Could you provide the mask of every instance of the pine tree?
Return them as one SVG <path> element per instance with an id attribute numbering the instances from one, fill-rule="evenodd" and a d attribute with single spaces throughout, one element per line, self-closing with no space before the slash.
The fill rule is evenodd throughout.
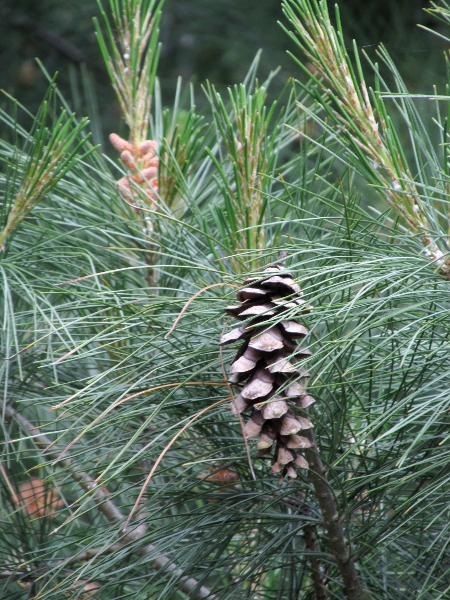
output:
<path id="1" fill-rule="evenodd" d="M 309 58 L 297 57 L 309 81 L 290 82 L 276 103 L 267 99 L 271 80 L 257 81 L 258 57 L 243 84 L 228 89 L 228 97 L 206 85 L 209 115 L 198 115 L 193 94 L 183 96 L 181 83 L 173 107 L 164 108 L 156 75 L 159 4 L 148 0 L 111 0 L 97 31 L 113 84 L 122 101 L 125 133 L 111 137 L 123 160 L 111 161 L 89 142 L 88 130 L 97 127 L 57 105 L 65 102 L 54 84 L 28 130 L 17 125 L 16 116 L 23 108 L 12 99 L 0 116 L 10 135 L 1 139 L 2 245 L 0 256 L 2 332 L 2 391 L 0 589 L 4 600 L 134 599 L 213 599 L 334 598 L 404 600 L 445 598 L 450 584 L 448 565 L 448 331 L 448 130 L 445 111 L 437 111 L 428 124 L 383 48 L 384 67 L 373 64 L 375 87 L 371 90 L 357 56 L 351 56 L 324 3 L 297 0 L 284 3 L 292 35 Z M 450 8 L 439 5 L 431 11 L 449 22 Z M 382 79 L 382 67 L 391 75 L 394 91 Z M 433 95 L 433 104 L 449 101 L 445 96 Z M 224 309 L 237 292 L 237 305 Z M 231 331 L 228 317 L 240 321 Z"/>

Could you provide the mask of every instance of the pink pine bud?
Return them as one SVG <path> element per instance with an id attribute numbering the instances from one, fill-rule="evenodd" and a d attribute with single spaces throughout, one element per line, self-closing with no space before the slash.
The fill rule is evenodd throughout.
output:
<path id="1" fill-rule="evenodd" d="M 109 137 L 111 143 L 117 150 L 121 152 L 125 150 L 132 151 L 132 147 L 130 143 L 122 138 L 118 135 L 114 133 L 112 133 Z"/>
<path id="2" fill-rule="evenodd" d="M 142 158 L 142 162 L 144 163 L 145 168 L 154 167 L 158 168 L 159 162 L 159 157 L 156 156 L 150 157 L 149 153 Z"/>
<path id="3" fill-rule="evenodd" d="M 143 142 L 141 142 L 138 146 L 138 154 L 142 157 L 150 153 L 152 158 L 155 154 L 157 149 L 157 142 L 153 140 L 147 140 Z"/>
<path id="4" fill-rule="evenodd" d="M 158 181 L 157 179 L 153 179 L 148 185 L 146 191 L 146 193 L 147 197 L 153 200 L 157 200 L 158 188 Z"/>
<path id="5" fill-rule="evenodd" d="M 130 179 L 135 183 L 140 185 L 144 183 L 144 179 L 141 173 L 140 172 L 136 172 L 130 176 Z"/>
<path id="6" fill-rule="evenodd" d="M 132 154 L 129 150 L 124 150 L 123 152 L 122 150 L 120 157 L 124 165 L 130 169 L 135 169 L 135 166 L 136 167 L 134 158 Z"/>
<path id="7" fill-rule="evenodd" d="M 152 167 L 142 170 L 142 175 L 145 179 L 150 180 L 156 177 L 158 171 L 157 167 Z"/>
<path id="8" fill-rule="evenodd" d="M 130 183 L 127 177 L 124 177 L 117 181 L 117 184 L 118 188 L 128 193 L 129 192 L 131 191 Z"/>

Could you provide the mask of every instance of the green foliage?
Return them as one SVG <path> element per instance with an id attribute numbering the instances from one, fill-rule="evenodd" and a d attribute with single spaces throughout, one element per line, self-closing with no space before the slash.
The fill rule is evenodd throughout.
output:
<path id="1" fill-rule="evenodd" d="M 284 110 L 275 116 L 277 104 L 266 106 L 267 93 L 264 85 L 259 87 L 257 82 L 250 82 L 249 89 L 243 84 L 229 91 L 230 110 L 220 95 L 211 85 L 207 91 L 207 97 L 212 106 L 217 139 L 223 140 L 223 148 L 219 148 L 217 157 L 212 155 L 219 177 L 219 185 L 223 198 L 223 205 L 217 207 L 215 218 L 220 224 L 222 239 L 231 241 L 230 253 L 236 254 L 243 251 L 263 250 L 266 246 L 265 239 L 265 223 L 271 198 L 274 194 L 278 163 L 278 155 L 293 137 L 285 125 Z M 242 260 L 239 256 L 237 261 L 233 258 L 233 269 L 235 273 L 251 268 L 252 264 L 242 264 Z M 257 268 L 259 262 L 255 254 L 253 266 Z"/>
<path id="2" fill-rule="evenodd" d="M 7 165 L 11 170 L 9 174 L 10 181 L 14 182 L 19 178 L 21 179 L 18 189 L 13 192 L 9 187 L 6 191 L 5 198 L 9 199 L 14 192 L 15 198 L 3 204 L 3 215 L 5 222 L 4 228 L 0 233 L 0 252 L 4 251 L 6 240 L 20 223 L 43 198 L 55 187 L 58 182 L 66 173 L 74 168 L 77 161 L 82 160 L 88 154 L 80 155 L 79 150 L 86 147 L 87 138 L 83 137 L 83 133 L 88 123 L 86 119 L 76 122 L 75 115 L 68 115 L 63 109 L 59 116 L 55 115 L 49 129 L 49 113 L 55 113 L 52 100 L 52 89 L 50 88 L 48 98 L 44 100 L 36 116 L 32 130 L 25 140 L 25 149 L 16 148 L 14 154 L 15 161 Z M 9 126 L 11 122 L 9 116 L 3 115 L 3 119 Z"/>
<path id="3" fill-rule="evenodd" d="M 156 0 L 135 0 L 125 3 L 115 0 L 110 0 L 109 5 L 112 15 L 112 23 L 99 2 L 103 24 L 106 30 L 104 34 L 97 20 L 94 21 L 98 41 L 108 74 L 116 94 L 124 119 L 130 130 L 133 144 L 137 144 L 147 139 L 152 95 L 159 55 L 158 36 L 159 32 L 158 28 L 161 15 L 162 2 L 157 3 Z"/>
<path id="4" fill-rule="evenodd" d="M 336 29 L 332 24 L 326 4 L 304 0 L 284 2 L 285 11 L 295 30 L 291 35 L 310 60 L 317 74 L 303 66 L 303 70 L 317 83 L 312 95 L 320 109 L 303 107 L 320 126 L 330 132 L 330 136 L 337 142 L 348 165 L 361 174 L 370 185 L 376 187 L 414 233 L 422 236 L 425 248 L 440 264 L 448 246 L 447 176 L 442 171 L 442 157 L 435 147 L 435 140 L 430 138 L 421 115 L 386 50 L 382 46 L 378 55 L 389 69 L 397 89 L 392 93 L 380 76 L 378 64 L 372 64 L 375 74 L 375 93 L 367 88 L 362 70 L 358 51 L 354 42 L 355 67 L 353 67 L 344 40 L 338 12 Z M 408 161 L 404 147 L 405 143 L 388 111 L 387 98 L 394 101 L 394 105 L 409 134 L 408 145 L 412 160 Z M 446 131 L 438 110 L 437 118 L 439 129 L 440 145 L 447 146 Z M 338 125 L 344 135 L 335 135 L 333 125 Z M 305 20 L 296 18 L 299 12 Z"/>
<path id="5" fill-rule="evenodd" d="M 447 114 L 438 109 L 434 123 L 425 123 L 386 51 L 369 102 L 364 91 L 364 76 L 329 23 L 335 54 L 350 71 L 326 73 L 326 54 L 317 57 L 310 83 L 290 85 L 275 107 L 265 99 L 268 84 L 257 84 L 254 64 L 244 85 L 231 88 L 226 100 L 211 86 L 206 89 L 209 115 L 199 116 L 193 97 L 184 96 L 180 84 L 172 109 L 164 108 L 156 79 L 148 132 L 158 143 L 160 158 L 158 205 L 144 210 L 121 197 L 115 184 L 118 167 L 86 142 L 86 123 L 64 115 L 48 126 L 46 105 L 36 116 L 30 132 L 16 125 L 15 112 L 1 114 L 14 142 L 1 142 L 1 186 L 10 207 L 21 192 L 27 204 L 0 259 L 2 328 L 1 340 L 2 426 L 0 489 L 0 591 L 3 599 L 134 598 L 139 600 L 200 598 L 274 600 L 318 598 L 311 567 L 318 563 L 326 578 L 328 598 L 344 598 L 342 578 L 313 487 L 305 470 L 297 480 L 278 483 L 251 441 L 244 443 L 239 419 L 231 414 L 227 367 L 236 349 L 218 350 L 219 336 L 229 325 L 222 309 L 232 302 L 245 274 L 279 260 L 281 252 L 314 311 L 306 317 L 292 307 L 287 318 L 297 318 L 312 331 L 307 341 L 313 355 L 305 361 L 312 378 L 308 390 L 318 399 L 311 411 L 320 451 L 361 580 L 373 598 L 434 600 L 447 597 L 450 584 L 448 541 L 449 363 L 450 304 L 445 270 L 448 234 Z M 319 25 L 328 14 L 323 4 L 298 0 L 284 4 L 303 49 L 311 51 L 304 35 L 309 10 Z M 370 107 L 378 123 L 384 164 L 374 165 L 374 141 L 361 133 Z M 48 147 L 63 156 L 47 185 L 35 163 L 51 161 Z M 427 224 L 409 221 L 411 193 L 423 209 Z M 35 178 L 46 191 L 38 196 L 20 183 Z M 447 96 L 433 96 L 433 103 L 446 108 Z M 388 92 L 382 69 L 396 82 Z M 359 105 L 351 105 L 347 76 Z M 369 190 L 377 206 L 362 200 Z M 391 184 L 394 172 L 403 190 Z"/>

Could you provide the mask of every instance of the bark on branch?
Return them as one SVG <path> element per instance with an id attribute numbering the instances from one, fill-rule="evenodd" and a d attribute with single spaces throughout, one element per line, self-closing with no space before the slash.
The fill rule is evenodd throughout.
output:
<path id="1" fill-rule="evenodd" d="M 170 558 L 160 553 L 155 545 L 149 544 L 130 550 L 139 556 L 146 555 L 157 555 L 152 560 L 151 564 L 152 568 L 177 579 L 178 588 L 186 593 L 193 600 L 217 600 L 216 596 L 206 586 L 202 586 L 195 578 L 186 576 L 181 568 L 176 565 Z M 72 461 L 68 459 L 62 459 L 58 462 L 58 466 L 68 469 L 73 480 L 77 482 L 85 491 L 90 493 L 91 499 L 95 502 L 97 507 L 109 521 L 123 526 L 125 522 L 125 516 L 108 496 L 106 492 L 100 488 L 93 478 L 88 473 L 78 471 L 72 468 Z M 3 412 L 7 421 L 15 420 L 22 429 L 31 435 L 31 439 L 35 445 L 42 448 L 44 453 L 46 447 L 52 446 L 52 440 L 44 434 L 20 413 L 3 400 L 2 404 Z M 127 532 L 121 540 L 121 545 L 138 540 L 145 535 L 147 529 L 145 525 L 141 524 Z M 52 459 L 56 460 L 60 452 L 54 451 L 49 451 L 45 454 Z"/>
<path id="2" fill-rule="evenodd" d="M 303 434 L 307 434 L 313 446 L 306 451 L 305 455 L 310 467 L 309 474 L 323 517 L 325 526 L 328 532 L 330 548 L 340 572 L 343 580 L 347 597 L 351 600 L 372 600 L 370 594 L 364 589 L 350 552 L 349 542 L 345 535 L 344 529 L 335 496 L 327 480 L 327 475 L 313 432 L 309 430 Z"/>
<path id="3" fill-rule="evenodd" d="M 326 578 L 321 561 L 315 556 L 314 556 L 317 551 L 316 542 L 315 527 L 312 525 L 305 525 L 303 528 L 303 535 L 307 549 L 312 555 L 310 559 L 311 571 L 311 577 L 313 581 L 316 600 L 328 600 L 328 594 Z"/>

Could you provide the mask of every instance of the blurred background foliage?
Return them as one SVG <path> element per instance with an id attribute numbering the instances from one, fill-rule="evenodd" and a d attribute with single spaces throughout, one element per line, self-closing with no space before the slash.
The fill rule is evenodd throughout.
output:
<path id="1" fill-rule="evenodd" d="M 88 114 L 96 124 L 99 143 L 112 131 L 123 131 L 119 110 L 105 71 L 95 37 L 92 21 L 99 11 L 95 0 L 2 0 L 0 10 L 0 87 L 19 100 L 34 114 L 47 88 L 47 81 L 35 59 L 39 59 L 50 75 L 58 71 L 58 86 L 65 97 L 72 99 L 73 109 L 80 114 Z M 196 82 L 204 82 L 207 78 L 219 89 L 243 79 L 258 49 L 264 50 L 259 74 L 262 80 L 272 70 L 280 66 L 281 73 L 270 89 L 275 98 L 289 76 L 299 77 L 299 71 L 287 54 L 290 42 L 276 22 L 283 19 L 280 0 L 166 0 L 161 30 L 162 51 L 159 70 L 163 95 L 170 105 L 178 77 Z M 443 77 L 445 66 L 441 51 L 447 48 L 442 40 L 417 27 L 418 23 L 434 29 L 439 26 L 421 9 L 428 5 L 427 0 L 368 0 L 362 3 L 357 0 L 344 0 L 339 3 L 346 33 L 373 58 L 379 42 L 385 44 L 412 92 L 427 92 Z M 203 94 L 197 88 L 196 101 L 201 108 L 203 101 Z"/>

